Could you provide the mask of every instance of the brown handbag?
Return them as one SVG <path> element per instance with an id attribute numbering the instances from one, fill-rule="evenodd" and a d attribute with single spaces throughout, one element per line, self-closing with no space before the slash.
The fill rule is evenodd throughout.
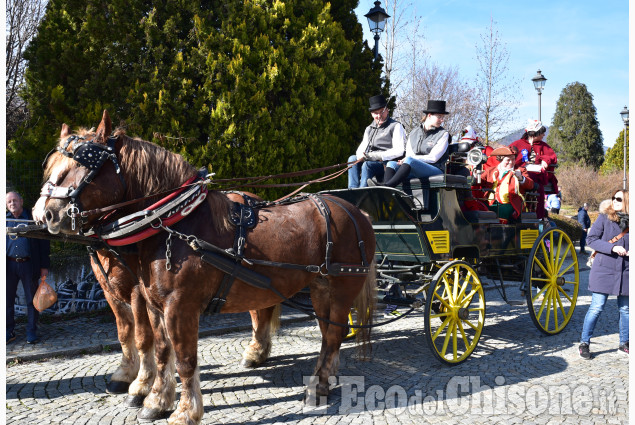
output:
<path id="1" fill-rule="evenodd" d="M 42 276 L 40 283 L 33 299 L 33 304 L 36 309 L 41 312 L 52 306 L 57 300 L 57 295 L 55 291 L 46 281 L 44 276 Z"/>
<path id="2" fill-rule="evenodd" d="M 610 240 L 609 239 L 609 243 L 614 243 L 616 242 L 628 233 L 629 229 L 630 228 L 627 228 L 618 235 Z M 597 253 L 597 251 L 593 251 L 593 252 L 589 257 L 587 261 L 587 266 L 591 268 L 595 257 Z"/>

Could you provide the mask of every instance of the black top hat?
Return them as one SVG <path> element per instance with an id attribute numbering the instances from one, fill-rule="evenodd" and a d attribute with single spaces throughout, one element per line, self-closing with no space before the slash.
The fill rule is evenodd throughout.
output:
<path id="1" fill-rule="evenodd" d="M 382 95 L 377 95 L 370 98 L 369 99 L 369 111 L 373 112 L 372 111 L 383 108 L 387 106 L 387 102 L 384 96 Z"/>
<path id="2" fill-rule="evenodd" d="M 429 100 L 428 103 L 427 108 L 423 110 L 423 113 L 430 114 L 448 114 L 450 113 L 445 110 L 446 106 L 446 101 L 440 100 Z"/>

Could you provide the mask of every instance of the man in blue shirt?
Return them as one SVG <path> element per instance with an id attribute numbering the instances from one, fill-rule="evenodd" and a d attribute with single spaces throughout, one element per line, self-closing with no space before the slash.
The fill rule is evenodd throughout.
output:
<path id="1" fill-rule="evenodd" d="M 28 317 L 27 328 L 27 343 L 36 343 L 40 341 L 37 335 L 37 324 L 39 313 L 33 306 L 33 298 L 37 289 L 39 278 L 47 275 L 50 264 L 50 241 L 20 237 L 13 239 L 6 236 L 6 248 L 7 252 L 6 265 L 7 304 L 6 317 L 6 338 L 7 344 L 16 338 L 14 331 L 15 326 L 14 313 L 14 306 L 18 283 L 22 282 L 26 300 Z M 23 208 L 23 198 L 16 192 L 8 192 L 6 196 L 7 217 L 7 227 L 15 227 L 20 223 L 12 220 L 31 220 L 31 213 Z"/>
<path id="2" fill-rule="evenodd" d="M 559 211 L 561 207 L 561 202 L 560 195 L 559 193 L 557 194 L 553 194 L 549 195 L 547 200 L 547 204 L 546 206 L 549 211 L 555 214 L 559 214 Z"/>

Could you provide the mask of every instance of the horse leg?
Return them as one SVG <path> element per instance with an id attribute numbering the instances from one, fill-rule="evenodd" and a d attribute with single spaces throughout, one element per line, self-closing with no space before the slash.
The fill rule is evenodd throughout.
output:
<path id="1" fill-rule="evenodd" d="M 279 326 L 279 321 L 281 306 L 282 305 L 278 304 L 264 309 L 250 311 L 252 323 L 252 338 L 250 343 L 242 354 L 243 359 L 240 365 L 246 368 L 254 368 L 259 366 L 266 361 L 269 356 L 271 349 L 271 337 L 276 331 Z"/>
<path id="2" fill-rule="evenodd" d="M 143 402 L 146 396 L 150 393 L 157 371 L 155 360 L 154 343 L 151 324 L 149 319 L 145 300 L 141 294 L 138 286 L 133 289 L 131 296 L 131 305 L 135 320 L 135 342 L 137 350 L 139 354 L 140 364 L 139 371 L 136 378 L 130 385 L 128 392 L 128 396 L 124 402 L 125 406 L 138 408 L 143 406 Z"/>
<path id="3" fill-rule="evenodd" d="M 113 394 L 121 394 L 128 391 L 130 383 L 134 380 L 137 375 L 139 368 L 139 355 L 134 343 L 134 334 L 135 330 L 134 317 L 131 306 L 122 301 L 117 300 L 108 291 L 104 291 L 104 295 L 114 314 L 116 319 L 118 338 L 122 348 L 122 358 L 119 366 L 112 376 L 106 387 L 107 392 Z M 106 287 L 102 285 L 102 288 Z"/>
<path id="4" fill-rule="evenodd" d="M 181 396 L 176 409 L 167 421 L 169 425 L 183 425 L 198 424 L 202 419 L 204 407 L 200 385 L 199 369 L 197 365 L 197 358 L 199 319 L 199 311 L 180 307 L 178 301 L 167 306 L 165 313 L 165 323 L 168 335 L 173 342 L 177 361 L 176 366 L 181 382 Z"/>
<path id="5" fill-rule="evenodd" d="M 174 352 L 172 344 L 167 334 L 162 315 L 152 307 L 148 306 L 147 311 L 152 328 L 155 344 L 156 375 L 150 392 L 145 398 L 143 402 L 143 407 L 138 413 L 137 418 L 141 420 L 155 420 L 164 418 L 169 411 L 173 408 L 176 393 L 175 360 Z"/>
<path id="6" fill-rule="evenodd" d="M 320 328 L 322 335 L 322 344 L 320 354 L 313 374 L 317 379 L 314 385 L 308 385 L 305 395 L 305 403 L 312 406 L 321 405 L 321 397 L 328 396 L 330 388 L 329 378 L 336 376 L 339 365 L 339 357 L 341 344 L 345 336 L 344 327 L 319 321 Z M 331 278 L 327 279 L 319 278 L 311 284 L 311 295 L 313 306 L 317 315 L 321 317 L 326 318 L 335 323 L 347 324 L 349 314 L 354 298 L 351 294 L 350 288 L 357 284 L 350 278 Z"/>

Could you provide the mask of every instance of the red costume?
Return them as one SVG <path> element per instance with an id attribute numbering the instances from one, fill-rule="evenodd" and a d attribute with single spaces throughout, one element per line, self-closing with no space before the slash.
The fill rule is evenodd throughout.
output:
<path id="1" fill-rule="evenodd" d="M 501 172 L 498 167 L 492 167 L 483 173 L 481 177 L 483 181 L 490 183 L 496 191 L 490 194 L 489 204 L 492 205 L 496 202 L 503 204 L 510 203 L 514 210 L 512 217 L 516 219 L 520 216 L 523 206 L 523 196 L 526 191 L 533 188 L 534 182 L 524 168 L 519 168 L 525 180 L 521 183 L 514 176 L 514 170 L 509 170 L 501 176 Z"/>
<path id="2" fill-rule="evenodd" d="M 534 164 L 541 165 L 543 160 L 548 165 L 547 169 L 537 173 L 533 172 L 529 172 L 530 177 L 539 184 L 538 189 L 539 196 L 538 200 L 536 213 L 538 218 L 543 218 L 545 214 L 544 208 L 545 186 L 550 182 L 553 188 L 551 193 L 558 193 L 558 182 L 554 172 L 557 162 L 557 158 L 556 154 L 550 146 L 543 141 L 536 140 L 532 145 L 528 140 L 523 139 L 519 139 L 510 144 L 510 148 L 516 148 L 518 152 L 516 156 L 515 167 L 527 166 L 532 150 L 535 154 Z"/>

